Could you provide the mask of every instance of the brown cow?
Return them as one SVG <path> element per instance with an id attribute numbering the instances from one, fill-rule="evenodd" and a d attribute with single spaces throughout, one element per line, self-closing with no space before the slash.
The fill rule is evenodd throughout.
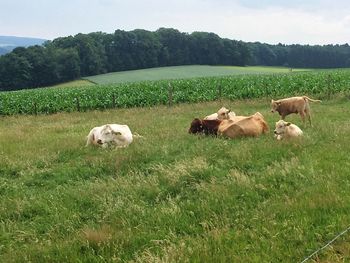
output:
<path id="1" fill-rule="evenodd" d="M 188 131 L 188 132 L 192 134 L 203 133 L 206 135 L 217 135 L 219 124 L 220 126 L 221 120 L 202 120 L 198 118 L 195 118 L 191 123 L 191 125 Z"/>
<path id="2" fill-rule="evenodd" d="M 236 120 L 223 120 L 219 126 L 218 130 L 218 134 L 231 138 L 246 136 L 256 137 L 263 133 L 267 133 L 269 131 L 269 127 L 263 117 L 263 115 L 258 112 L 253 115 L 245 117 L 246 116 L 236 116 Z"/>
<path id="3" fill-rule="evenodd" d="M 272 98 L 271 103 L 271 112 L 273 112 L 277 111 L 280 115 L 282 120 L 284 120 L 286 116 L 293 113 L 300 114 L 303 123 L 305 123 L 305 117 L 306 115 L 308 119 L 311 126 L 311 119 L 309 101 L 316 102 L 322 102 L 319 100 L 310 99 L 310 98 L 306 96 L 301 96 L 299 97 L 294 97 L 282 99 L 275 101 Z"/>

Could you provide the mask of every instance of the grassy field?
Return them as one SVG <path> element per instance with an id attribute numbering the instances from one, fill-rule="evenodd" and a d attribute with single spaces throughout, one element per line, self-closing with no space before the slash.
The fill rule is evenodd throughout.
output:
<path id="1" fill-rule="evenodd" d="M 171 108 L 166 107 L 140 108 L 54 114 L 50 115 L 0 117 L 0 262 L 269 262 L 299 262 L 348 226 L 350 221 L 350 143 L 350 101 L 343 96 L 311 105 L 313 114 L 314 127 L 303 127 L 298 116 L 286 118 L 303 128 L 306 137 L 299 140 L 276 142 L 271 132 L 259 138 L 245 138 L 233 140 L 188 135 L 187 130 L 192 119 L 212 113 L 224 104 L 239 114 L 246 115 L 259 111 L 264 114 L 272 130 L 278 116 L 269 112 L 268 100 L 227 101 L 192 104 L 181 104 Z M 127 123 L 132 131 L 145 136 L 134 141 L 127 149 L 111 150 L 84 147 L 85 138 L 91 128 L 106 123 Z M 318 262 L 348 262 L 350 258 L 350 239 L 348 233 L 330 248 L 318 255 Z"/>
<path id="2" fill-rule="evenodd" d="M 95 85 L 95 84 L 87 80 L 82 79 L 80 80 L 71 81 L 67 82 L 58 84 L 51 87 L 63 88 L 72 87 L 82 87 L 91 86 Z"/>
<path id="3" fill-rule="evenodd" d="M 290 72 L 290 68 L 276 67 L 265 67 L 259 66 L 255 67 L 221 66 L 192 65 L 188 66 L 183 66 L 165 67 L 145 69 L 110 73 L 87 77 L 84 78 L 98 84 L 124 83 L 127 82 L 136 82 L 150 80 L 177 79 L 191 78 L 202 77 L 223 76 L 247 74 L 261 74 L 284 73 Z M 306 71 L 306 69 L 293 69 L 293 71 Z"/>

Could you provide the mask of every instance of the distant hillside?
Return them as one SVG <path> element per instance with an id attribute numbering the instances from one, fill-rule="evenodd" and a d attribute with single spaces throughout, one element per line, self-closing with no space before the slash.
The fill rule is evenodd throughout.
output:
<path id="1" fill-rule="evenodd" d="M 259 74 L 287 73 L 290 72 L 290 68 L 282 67 L 260 67 L 256 66 L 252 67 L 247 66 L 243 67 L 233 66 L 221 66 L 199 65 L 188 65 L 184 66 L 180 66 L 162 67 L 145 69 L 125 71 L 115 72 L 86 77 L 83 78 L 93 83 L 100 84 L 122 83 L 129 82 L 137 82 L 151 80 L 155 81 L 163 79 L 180 79 L 191 78 L 206 77 L 221 76 L 236 75 Z M 293 71 L 305 71 L 308 69 L 293 69 Z"/>
<path id="2" fill-rule="evenodd" d="M 2 55 L 8 53 L 14 49 L 14 48 L 19 46 L 26 47 L 34 45 L 41 45 L 46 41 L 48 41 L 46 39 L 34 38 L 23 37 L 7 36 L 0 36 L 0 55 Z"/>

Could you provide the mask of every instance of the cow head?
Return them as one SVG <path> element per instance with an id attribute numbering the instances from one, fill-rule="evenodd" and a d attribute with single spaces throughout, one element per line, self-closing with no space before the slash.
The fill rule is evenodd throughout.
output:
<path id="1" fill-rule="evenodd" d="M 276 122 L 275 127 L 274 133 L 277 138 L 281 137 L 285 132 L 286 128 L 292 124 L 290 122 L 286 122 L 282 120 L 278 120 L 280 121 Z"/>
<path id="2" fill-rule="evenodd" d="M 218 113 L 218 117 L 216 117 L 220 120 L 229 119 L 229 114 L 231 111 L 231 110 L 224 107 L 222 107 L 222 108 L 218 110 L 217 115 Z"/>
<path id="3" fill-rule="evenodd" d="M 188 131 L 189 133 L 194 134 L 203 132 L 204 129 L 203 126 L 202 120 L 201 120 L 197 118 L 195 118 L 191 123 L 190 127 Z"/>
<path id="4" fill-rule="evenodd" d="M 278 101 L 274 101 L 272 98 L 271 103 L 271 112 L 273 113 L 278 110 L 279 106 L 279 105 L 282 103 Z"/>
<path id="5" fill-rule="evenodd" d="M 116 136 L 120 136 L 122 135 L 120 132 L 116 131 L 113 130 L 111 126 L 107 124 L 107 125 L 104 126 L 100 133 L 100 137 L 98 138 L 97 139 L 97 143 L 103 146 L 107 146 L 110 143 L 114 142 Z"/>

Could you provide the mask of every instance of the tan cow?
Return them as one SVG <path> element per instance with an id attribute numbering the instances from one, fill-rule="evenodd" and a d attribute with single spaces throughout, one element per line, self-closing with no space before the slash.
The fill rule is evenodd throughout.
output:
<path id="1" fill-rule="evenodd" d="M 222 121 L 218 128 L 218 134 L 231 138 L 246 136 L 256 137 L 263 133 L 268 132 L 269 128 L 261 113 L 258 112 L 253 115 L 249 116 L 236 116 L 236 118 Z"/>
<path id="2" fill-rule="evenodd" d="M 292 138 L 300 136 L 304 135 L 303 134 L 302 130 L 297 126 L 296 125 L 289 122 L 285 122 L 284 120 L 279 120 L 277 123 L 276 121 L 274 133 L 277 140 L 281 140 L 285 138 L 288 139 L 288 138 Z"/>
<path id="3" fill-rule="evenodd" d="M 322 102 L 319 100 L 310 99 L 310 98 L 306 96 L 301 96 L 299 97 L 294 97 L 282 99 L 275 101 L 272 98 L 271 103 L 271 112 L 275 112 L 276 110 L 280 115 L 282 120 L 284 120 L 286 116 L 293 113 L 300 114 L 303 123 L 305 123 L 305 115 L 308 119 L 311 126 L 311 119 L 309 101 L 316 102 Z"/>

